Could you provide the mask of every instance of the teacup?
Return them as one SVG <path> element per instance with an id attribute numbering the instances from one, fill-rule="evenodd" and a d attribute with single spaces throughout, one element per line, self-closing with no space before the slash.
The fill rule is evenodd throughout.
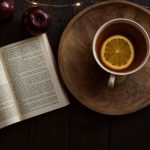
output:
<path id="1" fill-rule="evenodd" d="M 99 66 L 104 70 L 110 74 L 110 77 L 108 82 L 108 86 L 110 87 L 114 87 L 116 81 L 116 76 L 124 76 L 132 74 L 138 71 L 144 66 L 148 59 L 150 55 L 150 39 L 148 34 L 144 28 L 143 26 L 142 26 L 138 23 L 132 20 L 123 18 L 117 18 L 119 19 L 114 19 L 105 23 L 105 24 L 100 27 L 98 31 L 97 31 L 93 41 L 93 54 L 96 61 Z M 135 51 L 135 56 L 134 60 L 131 65 L 127 68 L 119 71 L 113 70 L 104 65 L 105 64 L 101 61 L 100 54 L 100 49 L 105 40 L 109 37 L 113 36 L 114 35 L 122 35 L 128 38 L 133 44 Z"/>

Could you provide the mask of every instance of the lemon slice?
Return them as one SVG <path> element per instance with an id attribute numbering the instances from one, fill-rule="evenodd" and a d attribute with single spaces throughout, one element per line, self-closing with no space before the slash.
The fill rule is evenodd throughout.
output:
<path id="1" fill-rule="evenodd" d="M 100 56 L 102 60 L 103 63 L 109 68 L 113 70 L 123 70 L 129 67 L 132 63 L 134 59 L 135 55 L 135 53 L 133 45 L 129 39 L 121 35 L 114 35 L 105 40 L 105 41 L 102 46 L 100 52 Z"/>

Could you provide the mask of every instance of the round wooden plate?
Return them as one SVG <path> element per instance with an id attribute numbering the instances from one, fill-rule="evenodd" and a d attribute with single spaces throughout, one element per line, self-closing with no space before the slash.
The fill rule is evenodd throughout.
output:
<path id="1" fill-rule="evenodd" d="M 128 18 L 133 20 L 137 22 L 143 26 L 147 31 L 150 35 L 150 12 L 141 6 L 125 1 L 116 0 L 112 1 L 102 2 L 98 4 L 91 6 L 84 10 L 74 17 L 65 30 L 61 39 L 59 50 L 58 58 L 59 62 L 59 66 L 62 77 L 66 85 L 72 94 L 83 104 L 89 108 L 95 111 L 106 114 L 113 115 L 121 115 L 131 113 L 141 109 L 150 104 L 150 58 L 149 60 L 142 70 L 132 75 L 122 78 L 118 78 L 118 83 L 114 89 L 109 89 L 107 86 L 109 74 L 104 71 L 99 67 L 94 59 L 92 51 L 92 44 L 94 36 L 99 27 L 109 20 L 116 18 Z"/>

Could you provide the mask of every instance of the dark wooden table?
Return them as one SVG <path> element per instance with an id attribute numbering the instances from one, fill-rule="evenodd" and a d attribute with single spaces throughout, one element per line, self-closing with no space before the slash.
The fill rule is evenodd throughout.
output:
<path id="1" fill-rule="evenodd" d="M 68 92 L 68 95 L 71 103 L 70 106 L 24 121 L 10 126 L 0 130 L 0 150 L 68 150 L 150 150 L 150 106 L 142 110 L 132 114 L 123 116 L 108 116 L 94 112 L 90 110 L 82 105 Z M 0 46 L 1 46 L 24 39 L 30 37 L 30 35 L 24 31 L 21 20 L 23 11 L 29 6 L 24 0 L 15 0 L 16 5 L 16 9 L 15 14 L 12 20 L 7 23 L 0 25 Z M 59 41 L 62 33 L 67 24 L 74 15 L 86 7 L 88 6 L 86 5 L 79 8 L 67 7 L 69 8 L 48 8 L 48 9 L 52 16 L 52 25 L 48 33 L 49 37 L 56 60 L 57 60 L 57 56 Z M 43 2 L 53 2 L 58 4 L 63 3 L 72 3 L 74 0 L 40 0 Z M 150 0 L 130 0 L 133 2 L 150 7 Z M 81 1 L 89 2 L 89 0 L 83 0 Z"/>

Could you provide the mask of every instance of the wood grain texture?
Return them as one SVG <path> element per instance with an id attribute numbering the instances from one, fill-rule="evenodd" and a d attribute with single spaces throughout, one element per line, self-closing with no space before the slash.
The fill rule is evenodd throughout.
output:
<path id="1" fill-rule="evenodd" d="M 68 107 L 67 107 L 60 109 L 31 119 L 30 136 L 30 146 L 29 146 L 31 150 L 68 150 L 68 129 L 69 127 L 68 122 L 69 118 Z M 50 28 L 47 34 L 48 34 L 49 39 L 52 49 L 54 56 L 57 58 L 58 47 L 58 45 L 61 35 L 69 20 L 71 19 L 72 15 L 72 9 L 70 8 L 60 8 L 62 9 L 57 8 L 53 8 L 45 7 L 45 9 L 47 9 L 50 14 L 52 19 L 52 23 Z M 40 2 L 45 3 L 51 3 L 60 4 L 63 2 L 60 0 L 43 0 Z M 70 1 L 68 0 L 64 0 L 63 3 L 69 3 Z M 57 63 L 57 59 L 56 59 L 56 61 Z"/>
<path id="2" fill-rule="evenodd" d="M 47 149 L 56 150 L 68 150 L 68 107 L 61 109 L 27 120 L 5 128 L 0 131 L 0 149 L 3 150 L 11 150 L 9 149 L 18 150 L 49 150 Z M 32 36 L 27 33 L 22 24 L 22 16 L 24 12 L 27 8 L 31 6 L 31 5 L 21 0 L 15 0 L 16 10 L 13 18 L 9 22 L 0 25 L 0 46 L 2 46 L 25 39 Z M 61 10 L 57 9 L 52 9 L 46 8 L 50 13 L 52 17 L 52 24 L 50 29 L 48 32 L 49 39 L 53 48 L 53 52 L 56 59 L 57 53 L 57 49 L 59 41 L 60 36 L 65 27 L 72 16 L 72 8 L 62 8 Z M 41 1 L 47 3 L 48 0 Z M 58 0 L 54 2 L 62 2 Z"/>
<path id="3" fill-rule="evenodd" d="M 131 150 L 135 149 L 138 150 L 145 149 L 143 150 L 149 149 L 150 119 L 149 120 L 150 110 L 150 106 L 140 112 L 125 116 L 112 117 L 103 115 L 92 111 L 82 105 L 67 91 L 71 105 L 65 108 L 48 113 L 13 125 L 0 130 L 0 150 L 66 150 L 84 150 L 82 149 L 91 150 Z M 4 46 L 4 45 L 24 39 L 31 36 L 22 28 L 21 20 L 23 11 L 28 7 L 25 0 L 15 0 L 16 5 L 16 9 L 15 14 L 12 20 L 7 23 L 0 26 L 0 46 Z M 49 39 L 55 55 L 55 58 L 57 58 L 58 46 L 61 35 L 66 26 L 70 19 L 82 9 L 88 6 L 86 5 L 81 8 L 60 8 L 62 9 L 47 8 L 52 16 L 52 25 L 48 33 Z M 74 1 L 69 0 L 39 0 L 42 2 L 65 3 L 70 3 Z M 135 2 L 145 5 L 150 6 L 149 0 L 132 0 Z M 87 2 L 91 0 L 81 0 Z M 102 0 L 94 0 L 97 1 L 104 1 Z"/>
<path id="4" fill-rule="evenodd" d="M 24 150 L 29 149 L 30 137 L 30 121 L 29 120 L 19 123 L 13 125 L 0 130 L 0 149 L 3 150 L 7 150 L 12 149 L 17 150 L 21 149 Z M 24 1 L 20 1 L 16 0 L 15 2 L 16 6 L 16 12 L 13 17 L 10 21 L 3 24 L 0 24 L 0 46 L 3 46 L 29 37 L 29 35 L 25 32 L 23 30 L 21 23 L 22 13 L 24 9 L 25 3 Z"/>
<path id="5" fill-rule="evenodd" d="M 99 67 L 96 63 L 93 56 L 92 51 L 92 46 L 93 38 L 98 28 L 106 22 L 112 19 L 119 18 L 126 18 L 131 19 L 137 22 L 143 26 L 147 31 L 150 35 L 150 27 L 149 29 L 150 21 L 150 14 L 147 10 L 142 7 L 126 1 L 111 1 L 109 2 L 104 2 L 90 7 L 83 11 L 74 18 L 70 23 L 66 29 L 62 37 L 59 50 L 59 65 L 62 76 L 68 88 L 78 100 L 86 106 L 98 112 L 106 114 L 115 115 L 119 115 L 131 113 L 136 111 L 150 104 L 150 96 L 149 92 L 150 88 L 150 84 L 148 80 L 150 73 L 150 60 L 142 70 L 134 74 L 127 77 L 126 81 L 122 83 L 117 85 L 112 91 L 107 86 L 109 75 L 101 69 Z"/>
<path id="6" fill-rule="evenodd" d="M 148 107 L 135 113 L 129 115 L 112 117 L 110 118 L 109 143 L 109 150 L 132 150 L 134 149 L 139 150 L 143 149 L 145 150 L 149 150 L 150 148 L 149 140 L 150 132 L 150 127 L 149 129 L 150 123 L 150 119 L 148 114 L 150 114 L 150 107 Z"/>
<path id="7" fill-rule="evenodd" d="M 69 123 L 68 121 L 69 126 L 68 139 L 69 150 L 84 150 L 82 149 L 91 150 L 108 150 L 109 142 L 109 117 L 92 111 L 88 109 L 83 105 L 76 100 L 71 94 L 67 94 L 69 95 L 69 99 L 71 103 L 69 109 Z M 88 2 L 91 0 L 86 0 L 87 4 L 79 8 L 73 8 L 73 15 L 75 15 L 88 6 Z"/>
<path id="8" fill-rule="evenodd" d="M 90 150 L 108 150 L 109 142 L 109 117 L 95 112 L 88 109 L 79 103 L 76 99 L 71 96 L 69 96 L 71 100 L 71 104 L 69 114 L 69 120 L 68 125 L 69 123 L 68 142 L 69 150 L 85 150 L 83 149 Z"/>

